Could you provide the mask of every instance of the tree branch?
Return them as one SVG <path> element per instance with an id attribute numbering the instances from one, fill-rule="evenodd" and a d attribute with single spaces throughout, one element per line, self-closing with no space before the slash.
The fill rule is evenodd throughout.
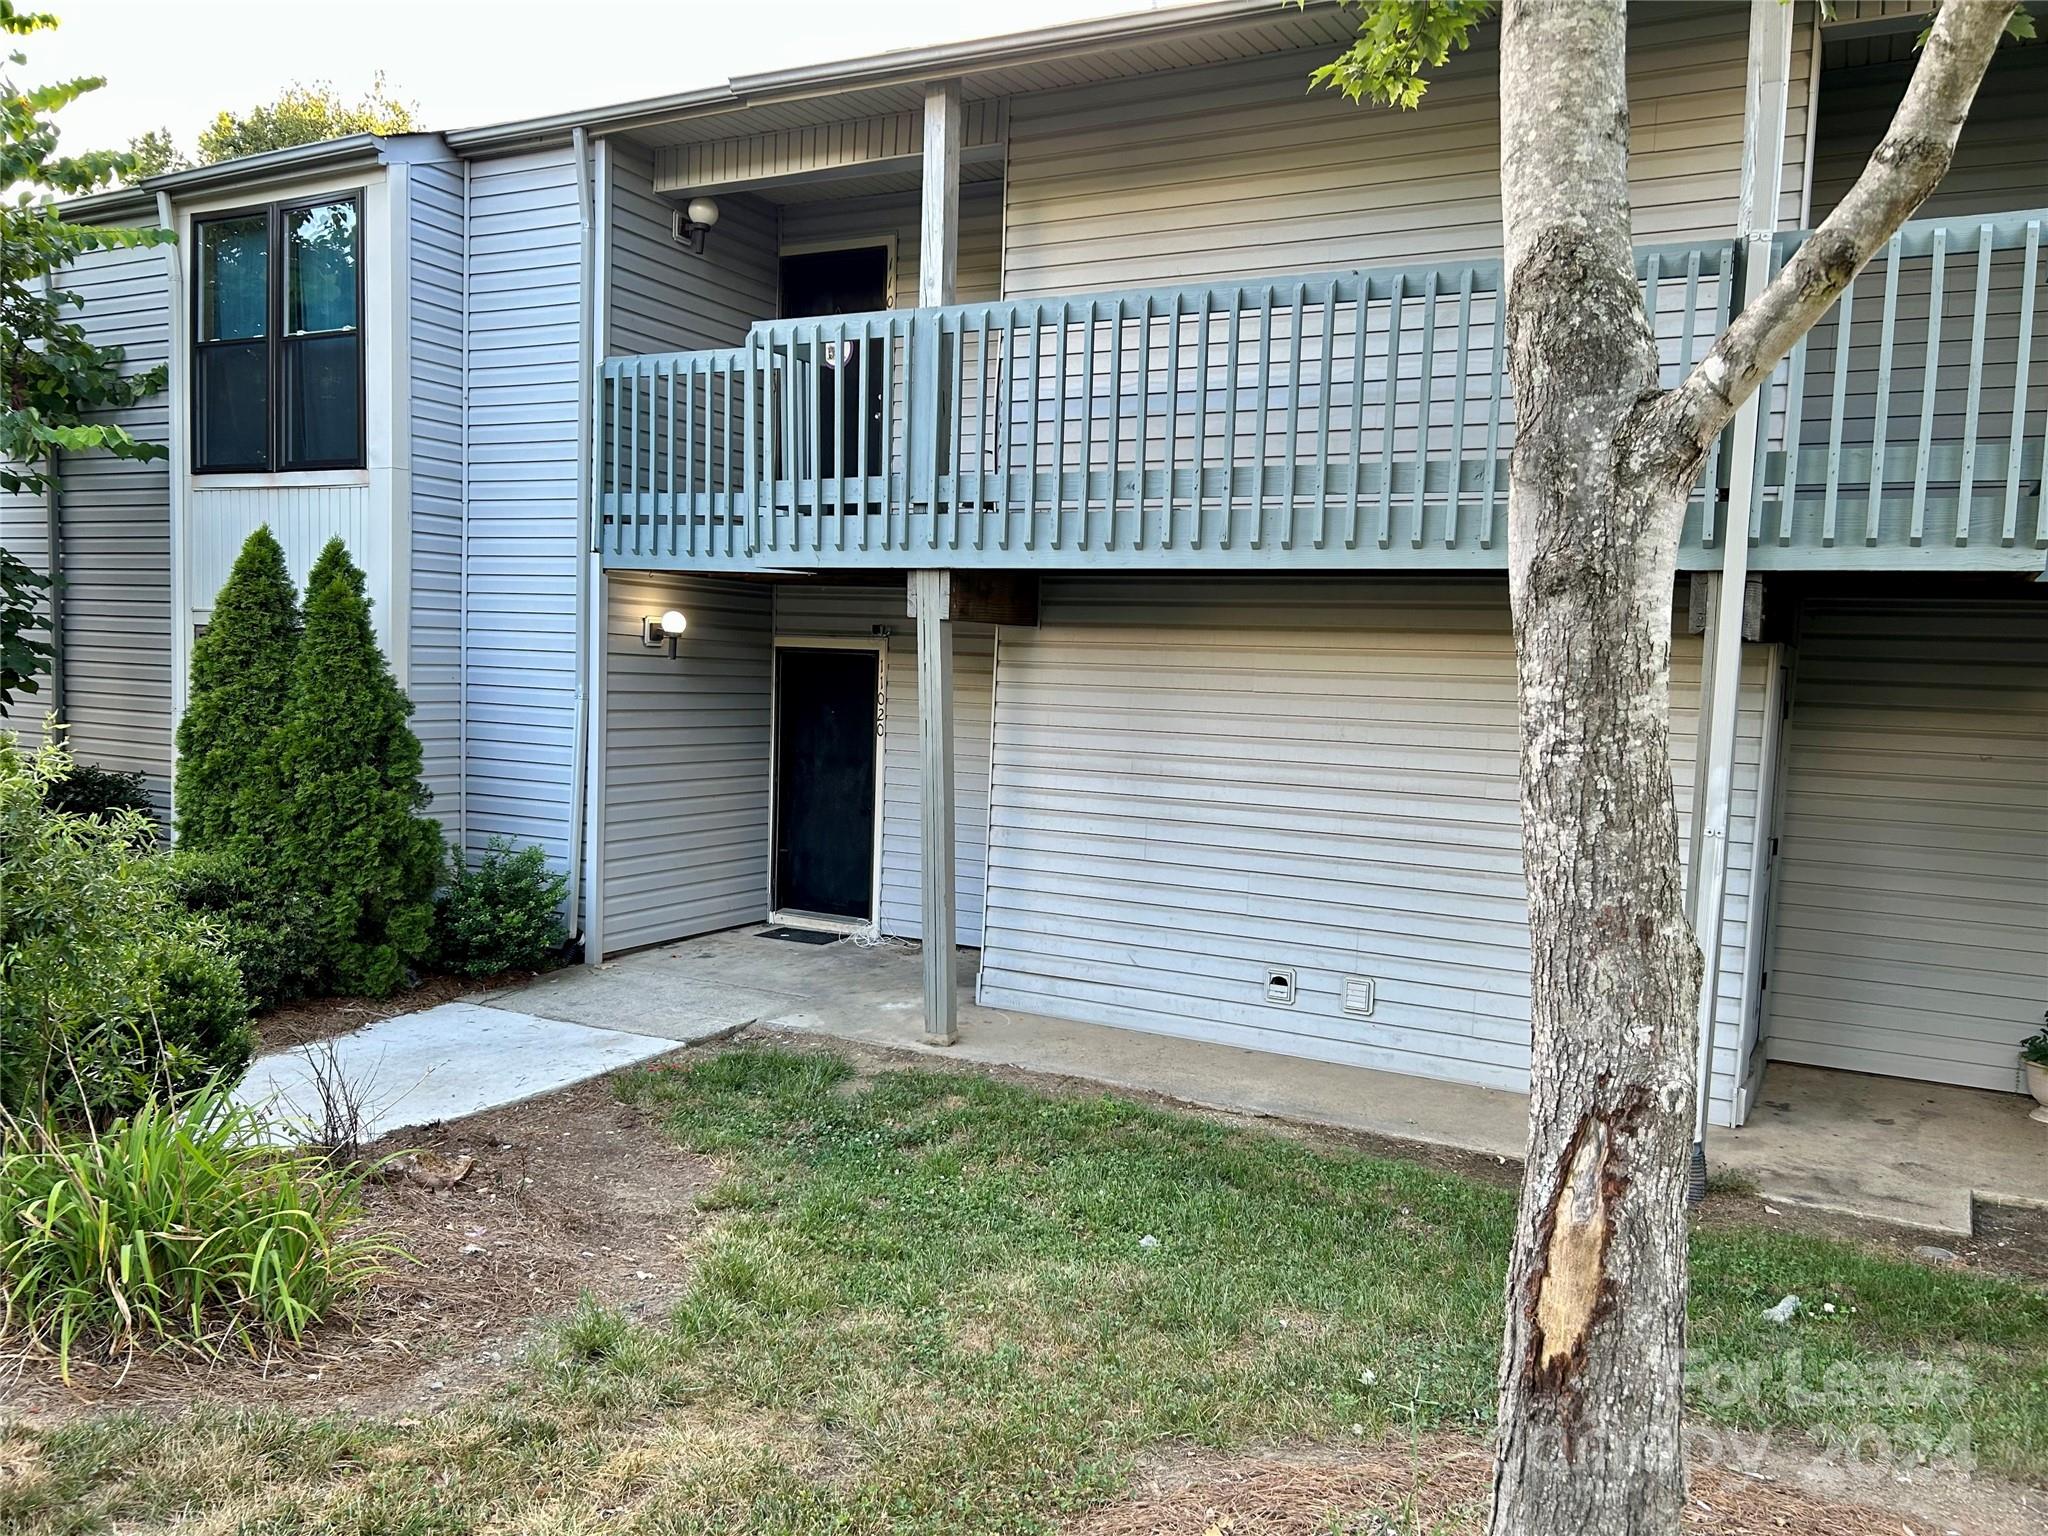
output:
<path id="1" fill-rule="evenodd" d="M 1937 186 L 1949 168 L 1963 122 L 1992 57 L 2018 5 L 2018 0 L 1947 0 L 1941 6 L 1890 129 L 1850 191 L 1753 304 L 1744 308 L 1688 377 L 1654 407 L 1660 431 L 1676 460 L 1693 464 L 1770 372 L 1836 301 L 1842 291 Z"/>

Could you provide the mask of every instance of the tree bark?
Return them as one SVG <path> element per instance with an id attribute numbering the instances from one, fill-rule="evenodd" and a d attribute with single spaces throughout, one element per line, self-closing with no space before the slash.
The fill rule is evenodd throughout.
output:
<path id="1" fill-rule="evenodd" d="M 1510 488 L 1510 574 L 1522 733 L 1522 810 L 1531 953 L 1531 1101 L 1528 1158 L 1508 1279 L 1492 1536 L 1677 1532 L 1685 1495 L 1682 1417 L 1687 1241 L 1685 1186 L 1694 1118 L 1699 952 L 1683 912 L 1668 722 L 1671 615 L 1682 512 L 1707 448 L 1737 408 L 1935 184 L 2011 7 L 2005 0 L 1962 0 L 1944 7 L 1892 134 L 1837 214 L 1679 389 L 1665 392 L 1634 269 L 1627 184 L 1626 0 L 1506 0 L 1501 35 L 1502 175 L 1510 362 L 1518 421 Z"/>

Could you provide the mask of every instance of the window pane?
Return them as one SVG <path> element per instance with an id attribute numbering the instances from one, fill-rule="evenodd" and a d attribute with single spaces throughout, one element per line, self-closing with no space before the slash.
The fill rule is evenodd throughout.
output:
<path id="1" fill-rule="evenodd" d="M 267 335 L 268 279 L 267 216 L 257 214 L 200 223 L 199 227 L 200 341 L 243 340 Z"/>
<path id="2" fill-rule="evenodd" d="M 294 339 L 285 346 L 285 468 L 314 464 L 355 464 L 362 459 L 358 338 L 352 335 Z"/>
<path id="3" fill-rule="evenodd" d="M 260 341 L 200 348 L 195 355 L 197 414 L 196 466 L 199 470 L 268 468 L 267 343 Z"/>
<path id="4" fill-rule="evenodd" d="M 285 211 L 287 308 L 284 333 L 293 335 L 354 329 L 357 317 L 357 211 L 350 200 Z"/>

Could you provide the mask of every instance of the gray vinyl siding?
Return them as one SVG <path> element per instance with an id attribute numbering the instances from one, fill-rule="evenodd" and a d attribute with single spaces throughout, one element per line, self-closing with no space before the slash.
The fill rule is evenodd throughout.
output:
<path id="1" fill-rule="evenodd" d="M 576 828 L 571 794 L 578 696 L 575 598 L 581 543 L 577 504 L 579 454 L 579 218 L 573 161 L 566 147 L 472 164 L 469 230 L 470 307 L 467 350 L 469 401 L 469 587 L 464 651 L 467 665 L 467 848 L 474 854 L 495 834 L 542 846 L 557 865 L 565 863 Z"/>
<path id="2" fill-rule="evenodd" d="M 0 493 L 0 546 L 37 572 L 49 574 L 49 542 L 46 504 L 39 495 Z M 16 694 L 7 714 L 0 716 L 0 730 L 14 733 L 26 745 L 32 746 L 42 739 L 41 723 L 52 702 L 51 683 L 46 675 L 38 679 L 39 692 Z M 36 607 L 44 622 L 35 632 L 36 638 L 48 638 L 47 620 L 48 610 L 46 597 Z"/>
<path id="3" fill-rule="evenodd" d="M 602 953 L 611 953 L 757 921 L 766 914 L 769 853 L 772 640 L 770 588 L 735 580 L 616 572 L 608 580 L 602 835 Z M 691 620 L 685 656 L 677 661 L 641 645 L 641 617 L 674 607 Z"/>
<path id="4" fill-rule="evenodd" d="M 1768 1058 L 2011 1092 L 2018 1087 L 2017 1047 L 2048 1007 L 2048 601 L 1981 597 L 1966 601 L 1843 600 L 1808 606 L 1801 622 L 1787 741 L 1765 1036 Z"/>
<path id="5" fill-rule="evenodd" d="M 786 246 L 835 244 L 886 235 L 895 237 L 895 307 L 910 308 L 917 304 L 920 263 L 920 196 L 913 191 L 850 199 L 794 203 L 781 209 L 781 239 Z M 957 261 L 957 299 L 963 303 L 986 302 L 1002 298 L 1002 187 L 995 183 L 967 183 L 960 188 L 960 227 Z"/>
<path id="6" fill-rule="evenodd" d="M 982 1003 L 1517 1091 L 1527 1087 L 1528 965 L 1520 843 L 1514 662 L 1504 589 L 1497 585 L 1229 578 L 1134 581 L 1078 578 L 1047 582 L 1039 630 L 1003 630 L 998 669 Z M 1741 1058 L 1747 927 L 1767 655 L 1752 647 L 1741 699 L 1726 940 L 1717 994 L 1716 1119 L 1728 1120 Z M 1684 636 L 1673 644 L 1673 765 L 1680 817 L 1689 811 L 1700 643 Z M 1341 1011 L 1343 977 L 1373 977 L 1379 996 L 1369 1019 Z M 1263 1001 L 1265 967 L 1295 968 L 1299 995 L 1292 1008 Z"/>
<path id="7" fill-rule="evenodd" d="M 166 461 L 132 462 L 101 454 L 62 455 L 65 688 L 70 750 L 81 760 L 145 773 L 160 806 L 168 809 L 173 757 L 169 481 Z M 107 250 L 84 256 L 62 284 L 85 301 L 75 316 L 93 342 L 125 349 L 125 371 L 138 371 L 167 362 L 169 304 L 164 253 L 156 248 Z M 140 439 L 163 444 L 171 427 L 166 393 L 109 416 Z"/>
<path id="8" fill-rule="evenodd" d="M 411 723 L 422 744 L 425 781 L 434 797 L 430 809 L 450 838 L 458 836 L 461 807 L 461 733 L 464 338 L 464 192 L 460 163 L 415 163 L 407 173 L 407 264 L 410 467 L 410 600 L 408 693 L 416 709 Z"/>
<path id="9" fill-rule="evenodd" d="M 920 801 L 918 742 L 919 710 L 914 626 L 906 619 L 906 594 L 902 587 L 784 585 L 776 589 L 776 635 L 869 637 L 877 625 L 893 630 L 887 640 L 883 758 L 883 809 L 880 929 L 884 934 L 909 939 L 922 938 Z M 955 634 L 955 943 L 974 949 L 982 944 L 996 630 L 992 626 L 961 623 Z"/>
<path id="10" fill-rule="evenodd" d="M 1012 103 L 1004 228 L 1005 297 L 1295 272 L 1467 259 L 1496 253 L 1501 245 L 1496 34 L 1490 28 L 1435 76 L 1421 108 L 1413 114 L 1356 107 L 1332 93 L 1306 91 L 1308 72 L 1329 57 L 1326 51 L 1279 55 L 1017 98 Z M 1638 238 L 1664 242 L 1724 234 L 1733 228 L 1740 175 L 1748 12 L 1747 6 L 1643 7 L 1631 27 L 1631 190 Z M 1781 218 L 1795 223 L 1801 203 L 1810 29 L 1795 34 Z"/>
<path id="11" fill-rule="evenodd" d="M 2048 44 L 2007 41 L 1995 55 L 1959 136 L 1955 157 L 1942 182 L 1915 214 L 1915 218 L 1943 218 L 2048 207 L 2048 118 L 2042 100 L 2048 89 Z M 1914 47 L 1916 30 L 1874 37 L 1829 39 L 1823 46 L 1823 71 L 1817 105 L 1812 217 L 1816 224 L 1836 206 L 1865 166 L 1887 129 L 1918 57 Z"/>
<path id="12" fill-rule="evenodd" d="M 720 199 L 720 219 L 699 257 L 671 239 L 670 205 L 653 194 L 649 159 L 628 144 L 611 145 L 611 217 L 606 291 L 609 355 L 656 354 L 736 345 L 752 323 L 776 315 L 778 286 L 775 209 L 756 198 L 736 195 Z"/>

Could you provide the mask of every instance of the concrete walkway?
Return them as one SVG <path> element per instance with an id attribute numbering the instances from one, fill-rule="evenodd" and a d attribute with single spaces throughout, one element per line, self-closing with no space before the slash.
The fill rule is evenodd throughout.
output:
<path id="1" fill-rule="evenodd" d="M 497 996 L 543 1018 L 691 1039 L 750 1024 L 812 1032 L 927 1054 L 936 1062 L 973 1062 L 1083 1078 L 1114 1088 L 1158 1093 L 1201 1106 L 1317 1123 L 1507 1158 L 1523 1155 L 1528 1101 L 1517 1094 L 992 1009 L 970 1004 L 978 955 L 962 953 L 959 1042 L 948 1049 L 921 1042 L 919 956 L 911 947 L 812 946 L 766 938 L 759 929 L 740 929 L 555 974 L 518 993 Z M 1748 1127 L 1709 1133 L 1709 1166 L 1745 1176 L 1767 1197 L 1935 1231 L 1969 1233 L 1976 1197 L 2034 1204 L 2048 1188 L 2048 1130 L 2029 1121 L 2024 1098 L 1777 1064 L 1770 1067 Z"/>
<path id="2" fill-rule="evenodd" d="M 529 1098 L 675 1049 L 675 1037 L 593 1027 L 470 1002 L 452 1002 L 416 1013 L 389 1018 L 328 1042 L 342 1080 L 363 1097 L 365 1141 L 405 1127 L 452 1119 Z M 321 1098 L 313 1072 L 324 1045 L 259 1056 L 235 1092 L 236 1101 L 261 1110 L 282 1139 L 317 1139 L 321 1122 Z"/>

